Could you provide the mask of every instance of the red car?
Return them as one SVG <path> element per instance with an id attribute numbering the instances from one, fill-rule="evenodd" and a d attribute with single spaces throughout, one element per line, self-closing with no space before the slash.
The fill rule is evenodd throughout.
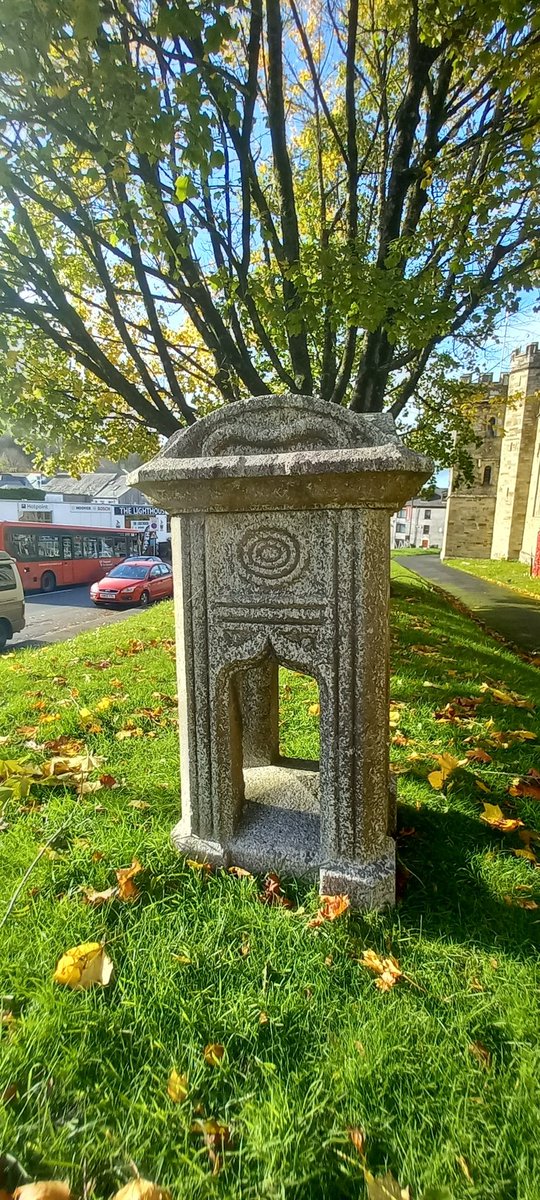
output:
<path id="1" fill-rule="evenodd" d="M 116 566 L 101 580 L 91 585 L 90 596 L 95 605 L 108 604 L 114 605 L 135 604 L 145 608 L 152 601 L 171 597 L 173 593 L 173 580 L 171 567 L 157 558 L 131 558 Z"/>

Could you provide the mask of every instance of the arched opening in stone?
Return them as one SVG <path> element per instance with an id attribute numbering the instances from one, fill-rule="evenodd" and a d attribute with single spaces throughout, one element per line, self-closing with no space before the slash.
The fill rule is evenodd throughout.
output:
<path id="1" fill-rule="evenodd" d="M 272 651 L 261 661 L 240 666 L 230 677 L 231 701 L 231 777 L 236 798 L 235 832 L 232 843 L 242 861 L 256 871 L 263 862 L 272 862 L 278 872 L 281 863 L 291 870 L 291 852 L 296 859 L 296 869 L 301 875 L 317 867 L 320 859 L 320 725 L 322 706 L 319 687 L 315 678 L 290 663 L 282 664 Z"/>

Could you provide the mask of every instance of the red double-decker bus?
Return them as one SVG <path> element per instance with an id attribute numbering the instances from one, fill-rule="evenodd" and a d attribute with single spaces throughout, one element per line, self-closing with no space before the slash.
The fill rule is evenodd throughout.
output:
<path id="1" fill-rule="evenodd" d="M 124 530 L 120 531 L 97 528 L 85 528 L 26 522 L 0 522 L 0 548 L 8 552 L 16 561 L 25 591 L 41 590 L 50 593 L 58 587 L 89 584 L 98 580 L 127 556 L 141 553 L 143 535 L 135 531 Z"/>

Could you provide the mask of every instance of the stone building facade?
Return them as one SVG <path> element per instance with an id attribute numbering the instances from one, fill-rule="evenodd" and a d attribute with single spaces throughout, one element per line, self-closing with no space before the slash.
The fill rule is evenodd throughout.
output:
<path id="1" fill-rule="evenodd" d="M 475 464 L 473 486 L 457 485 L 451 473 L 446 523 L 441 558 L 457 557 L 509 559 L 532 563 L 536 552 L 540 527 L 540 354 L 537 342 L 512 353 L 510 371 L 495 383 L 489 375 L 480 376 L 485 389 L 485 399 L 479 403 L 475 430 L 482 443 L 471 451 Z"/>

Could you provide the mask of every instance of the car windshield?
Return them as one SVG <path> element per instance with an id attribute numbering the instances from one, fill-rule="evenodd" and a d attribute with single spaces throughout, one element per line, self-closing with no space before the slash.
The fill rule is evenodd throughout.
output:
<path id="1" fill-rule="evenodd" d="M 125 563 L 117 566 L 109 573 L 108 578 L 122 578 L 140 580 L 145 578 L 148 571 L 148 567 L 143 565 L 130 565 Z"/>

